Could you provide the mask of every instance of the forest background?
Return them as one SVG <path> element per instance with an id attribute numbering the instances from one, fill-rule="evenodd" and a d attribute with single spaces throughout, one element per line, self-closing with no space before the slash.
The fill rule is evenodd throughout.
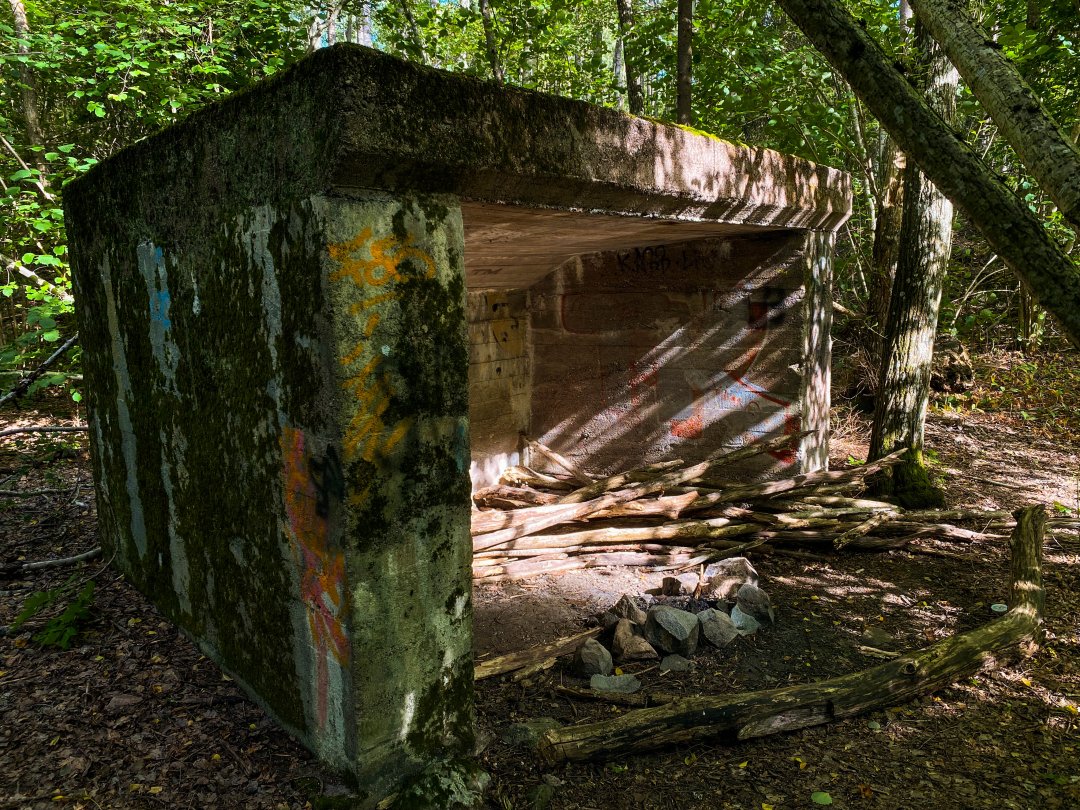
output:
<path id="1" fill-rule="evenodd" d="M 204 105 L 280 71 L 311 50 L 347 40 L 427 64 L 689 125 L 734 141 L 773 148 L 849 171 L 854 179 L 856 212 L 839 236 L 835 294 L 841 357 L 846 361 L 849 394 L 872 393 L 878 384 L 882 334 L 898 250 L 904 159 L 883 128 L 778 6 L 763 0 L 544 0 L 409 0 L 315 4 L 278 0 L 230 0 L 211 2 L 8 2 L 11 12 L 0 17 L 0 392 L 55 387 L 80 401 L 79 351 L 76 341 L 60 361 L 26 387 L 26 374 L 74 337 L 73 300 L 61 196 L 63 185 L 102 159 Z M 1009 352 L 987 364 L 974 391 L 955 390 L 941 400 L 945 407 L 1003 409 L 1045 428 L 1073 428 L 1068 392 L 1080 386 L 1065 340 L 972 226 L 957 215 L 937 332 L 987 356 Z M 1061 128 L 1075 139 L 1080 132 L 1080 11 L 1075 0 L 1010 0 L 969 6 L 998 49 L 1016 66 Z M 1075 261 L 1077 235 L 1032 178 L 963 82 L 953 92 L 957 106 L 951 126 L 1044 223 L 1051 238 Z M 848 9 L 902 71 L 912 71 L 918 60 L 907 5 L 873 0 L 845 0 Z"/>

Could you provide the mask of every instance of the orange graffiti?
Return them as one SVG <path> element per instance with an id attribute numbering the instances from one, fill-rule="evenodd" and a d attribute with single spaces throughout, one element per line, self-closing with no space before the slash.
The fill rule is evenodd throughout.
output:
<path id="1" fill-rule="evenodd" d="M 317 489 L 311 473 L 311 460 L 305 445 L 305 434 L 300 430 L 285 426 L 280 441 L 283 458 L 283 484 L 288 533 L 291 543 L 294 560 L 300 573 L 300 596 L 306 608 L 313 647 L 316 652 L 317 716 L 320 726 L 325 724 L 327 716 L 327 696 L 329 680 L 328 655 L 342 665 L 347 666 L 350 654 L 349 642 L 341 620 L 346 597 L 344 556 L 341 550 L 330 548 L 327 518 L 319 514 Z"/>
<path id="2" fill-rule="evenodd" d="M 350 313 L 357 315 L 383 303 L 400 298 L 400 291 L 392 284 L 404 280 L 401 270 L 405 262 L 411 261 L 421 269 L 422 278 L 433 278 L 437 270 L 432 256 L 415 245 L 411 234 L 399 239 L 394 235 L 374 240 L 371 228 L 365 228 L 354 239 L 328 246 L 329 255 L 340 267 L 329 276 L 332 281 L 351 281 L 355 287 L 366 292 L 371 288 L 387 288 L 385 292 L 358 300 L 350 306 Z M 341 363 L 350 372 L 342 384 L 343 388 L 357 399 L 358 407 L 345 430 L 344 445 L 346 459 L 350 461 L 360 458 L 369 462 L 390 453 L 412 427 L 412 419 L 406 418 L 388 426 L 383 418 L 394 394 L 390 374 L 382 369 L 382 356 L 377 354 L 357 370 L 365 351 L 366 343 L 360 343 L 342 358 Z M 380 322 L 381 314 L 378 310 L 369 312 L 363 330 L 364 339 L 371 339 Z M 351 497 L 354 503 L 359 504 L 366 500 L 366 492 Z"/>
<path id="3" fill-rule="evenodd" d="M 672 436 L 685 439 L 697 439 L 701 437 L 704 427 L 704 411 L 703 392 L 697 388 L 691 387 L 692 407 L 692 415 L 686 419 L 671 419 L 670 432 Z"/>

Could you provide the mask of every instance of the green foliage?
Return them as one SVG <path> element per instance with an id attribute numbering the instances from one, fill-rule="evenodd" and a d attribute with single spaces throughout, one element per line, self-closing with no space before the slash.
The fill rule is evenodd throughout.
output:
<path id="1" fill-rule="evenodd" d="M 63 185 L 117 150 L 167 125 L 197 107 L 276 72 L 305 52 L 305 5 L 291 0 L 236 0 L 162 3 L 103 0 L 91 4 L 64 1 L 25 3 L 30 35 L 19 41 L 9 16 L 0 20 L 0 216 L 0 380 L 0 392 L 13 386 L 24 371 L 35 366 L 75 329 L 67 239 L 60 199 Z M 25 115 L 28 89 L 32 90 L 44 142 L 32 143 Z M 37 380 L 31 390 L 67 382 L 67 374 L 56 373 Z M 78 353 L 66 357 L 66 369 L 77 369 Z"/>
<path id="2" fill-rule="evenodd" d="M 95 585 L 94 580 L 88 580 L 60 613 L 49 619 L 41 630 L 32 637 L 35 642 L 44 646 L 53 646 L 68 650 L 71 642 L 79 632 L 81 623 L 89 616 L 89 610 L 93 597 Z M 10 627 L 10 631 L 16 631 L 24 624 L 63 598 L 68 597 L 76 586 L 74 576 L 63 585 L 55 589 L 35 592 L 26 599 L 22 609 Z"/>

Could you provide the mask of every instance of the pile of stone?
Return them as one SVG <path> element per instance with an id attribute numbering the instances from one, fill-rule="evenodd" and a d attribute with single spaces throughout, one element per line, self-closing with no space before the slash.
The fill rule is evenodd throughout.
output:
<path id="1" fill-rule="evenodd" d="M 575 652 L 574 669 L 579 675 L 590 678 L 591 689 L 608 692 L 635 692 L 642 686 L 634 675 L 611 675 L 615 663 L 660 660 L 660 671 L 686 671 L 693 666 L 691 659 L 704 643 L 721 649 L 737 638 L 757 632 L 763 623 L 775 622 L 775 614 L 768 596 L 759 586 L 757 572 L 745 557 L 736 557 L 712 564 L 700 575 L 690 594 L 683 595 L 684 581 L 669 577 L 681 587 L 677 590 L 670 580 L 658 592 L 640 599 L 624 594 L 613 607 L 596 618 L 604 629 L 599 639 L 589 639 Z"/>

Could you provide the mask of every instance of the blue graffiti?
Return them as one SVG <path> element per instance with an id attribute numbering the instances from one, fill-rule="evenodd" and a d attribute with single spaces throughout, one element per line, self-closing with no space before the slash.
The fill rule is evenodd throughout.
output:
<path id="1" fill-rule="evenodd" d="M 165 330 L 171 329 L 171 321 L 169 317 L 170 297 L 168 290 L 158 290 L 156 296 L 151 296 L 150 303 L 150 315 L 152 322 L 159 325 Z"/>

